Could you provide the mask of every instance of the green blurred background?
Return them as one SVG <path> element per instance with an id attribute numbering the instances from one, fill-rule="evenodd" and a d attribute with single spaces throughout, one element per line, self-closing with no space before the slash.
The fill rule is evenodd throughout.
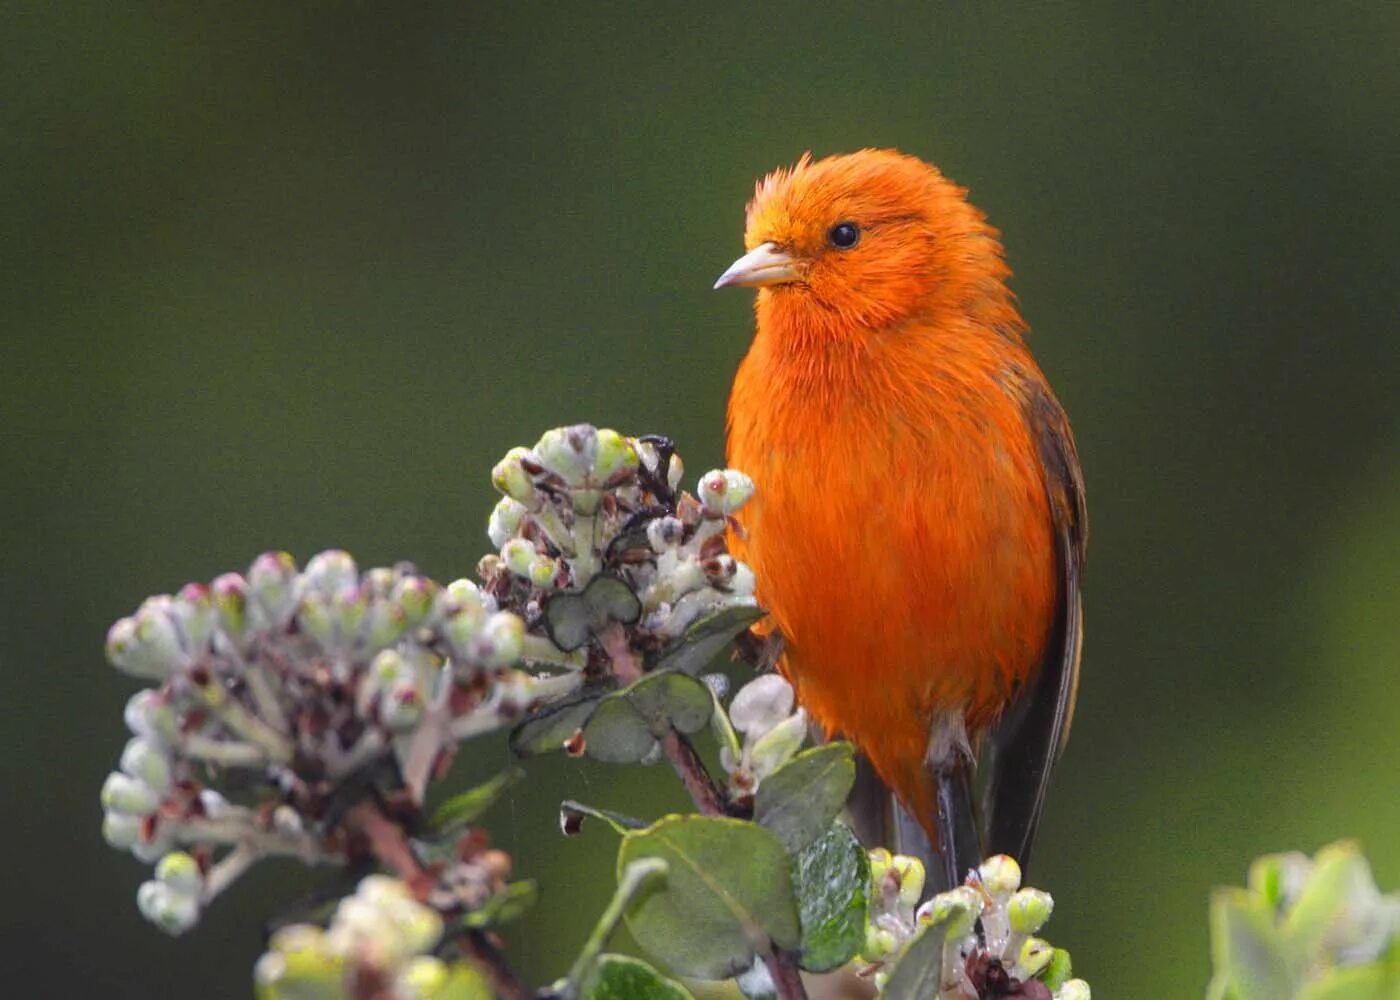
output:
<path id="1" fill-rule="evenodd" d="M 1088 479 L 1091 519 L 1085 674 L 1075 734 L 1056 782 L 1033 874 L 1058 900 L 1052 930 L 1102 997 L 1193 997 L 1207 978 L 1205 902 L 1211 885 L 1238 881 L 1256 852 L 1363 837 L 1383 885 L 1400 886 L 1400 365 L 1397 361 L 1400 228 L 1400 4 L 1221 4 L 781 5 L 375 8 L 356 4 L 13 5 L 5 11 L 0 76 L 0 470 L 0 666 L 4 973 L 39 997 L 247 996 L 262 915 L 313 879 L 291 866 L 266 866 L 216 905 L 192 937 L 174 943 L 140 921 L 133 898 L 144 869 L 100 842 L 97 790 L 125 740 L 119 709 L 136 684 L 103 666 L 103 630 L 147 594 L 244 566 L 261 549 L 348 547 L 367 565 L 408 557 L 440 580 L 469 572 L 483 548 L 491 463 L 552 424 L 582 420 L 675 436 L 693 473 L 720 462 L 727 384 L 749 338 L 750 294 L 709 290 L 741 246 L 742 208 L 756 176 L 801 154 L 890 144 L 940 163 L 1002 227 L 1037 353 L 1074 420 Z M 512 932 L 514 958 L 536 983 L 561 973 L 609 889 L 612 843 L 602 829 L 563 841 L 553 807 L 566 794 L 641 813 L 681 804 L 669 774 L 549 760 L 490 819 L 496 839 L 547 887 L 543 904 Z M 455 781 L 502 766 L 500 740 L 479 744 Z"/>

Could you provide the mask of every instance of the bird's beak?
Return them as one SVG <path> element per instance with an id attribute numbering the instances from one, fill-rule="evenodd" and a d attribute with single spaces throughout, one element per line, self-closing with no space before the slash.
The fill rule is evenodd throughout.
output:
<path id="1" fill-rule="evenodd" d="M 719 278 L 714 285 L 715 289 L 731 286 L 767 286 L 801 280 L 797 260 L 779 250 L 774 242 L 766 242 L 759 245 L 735 261 Z"/>

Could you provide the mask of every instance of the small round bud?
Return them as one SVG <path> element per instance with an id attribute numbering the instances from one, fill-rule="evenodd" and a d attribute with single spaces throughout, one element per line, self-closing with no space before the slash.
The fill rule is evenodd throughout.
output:
<path id="1" fill-rule="evenodd" d="M 900 905 L 912 909 L 918 904 L 923 892 L 926 876 L 925 867 L 918 858 L 898 855 L 894 859 L 893 869 L 899 880 L 898 898 Z"/>
<path id="2" fill-rule="evenodd" d="M 210 588 L 220 627 L 225 634 L 239 644 L 245 640 L 248 627 L 248 584 L 241 574 L 230 572 L 217 577 L 212 583 Z"/>
<path id="3" fill-rule="evenodd" d="M 1033 934 L 1041 929 L 1049 919 L 1053 910 L 1053 900 L 1048 893 L 1032 888 L 1025 888 L 1017 891 L 1012 895 L 1006 906 L 1010 929 L 1017 934 Z"/>
<path id="4" fill-rule="evenodd" d="M 807 717 L 804 709 L 798 708 L 794 714 L 784 719 L 767 731 L 752 746 L 749 752 L 750 768 L 754 778 L 760 781 L 786 763 L 798 752 L 807 736 Z M 755 734 L 751 730 L 747 735 L 751 738 Z"/>
<path id="5" fill-rule="evenodd" d="M 534 543 L 522 538 L 510 538 L 501 549 L 501 557 L 508 569 L 516 575 L 528 579 L 538 555 Z"/>
<path id="6" fill-rule="evenodd" d="M 433 607 L 438 591 L 437 584 L 429 578 L 415 574 L 410 574 L 400 578 L 393 587 L 390 598 L 393 604 L 403 611 L 405 628 L 413 628 L 420 624 L 427 618 Z"/>
<path id="7" fill-rule="evenodd" d="M 1016 961 L 1015 970 L 1017 977 L 1023 980 L 1034 978 L 1047 968 L 1053 957 L 1054 949 L 1048 942 L 1040 938 L 1032 937 L 1024 942 Z"/>
<path id="8" fill-rule="evenodd" d="M 1020 887 L 1022 876 L 1019 864 L 1011 856 L 1003 854 L 988 858 L 979 868 L 979 874 L 984 888 L 993 898 L 1004 899 Z"/>
<path id="9" fill-rule="evenodd" d="M 523 462 L 533 457 L 527 449 L 521 447 L 511 448 L 492 470 L 492 482 L 496 489 L 513 499 L 528 506 L 536 502 L 533 478 L 524 470 Z"/>
<path id="10" fill-rule="evenodd" d="M 164 793 L 169 789 L 171 782 L 171 770 L 169 761 L 163 751 L 148 741 L 140 737 L 135 737 L 129 741 L 124 749 L 120 763 L 121 770 L 132 777 L 137 779 L 157 793 Z"/>
<path id="11" fill-rule="evenodd" d="M 1088 983 L 1081 979 L 1071 979 L 1062 984 L 1054 995 L 1054 1000 L 1091 1000 L 1091 991 Z"/>
<path id="12" fill-rule="evenodd" d="M 495 668 L 509 666 L 519 661 L 523 652 L 524 634 L 524 622 L 517 616 L 507 612 L 497 612 L 488 618 L 479 638 L 485 643 L 481 658 L 485 666 Z"/>
<path id="13" fill-rule="evenodd" d="M 112 665 L 129 674 L 146 679 L 163 680 L 181 665 L 185 659 L 174 623 L 162 602 L 153 597 L 133 616 L 119 620 L 109 628 L 106 640 L 106 655 Z"/>
<path id="14" fill-rule="evenodd" d="M 180 590 L 173 604 L 173 613 L 182 636 L 185 652 L 190 655 L 199 655 L 206 652 L 218 623 L 218 611 L 214 604 L 212 592 L 208 586 L 200 583 L 188 583 Z"/>
<path id="15" fill-rule="evenodd" d="M 303 598 L 298 607 L 296 614 L 297 623 L 305 634 L 316 641 L 321 647 L 329 649 L 335 644 L 336 636 L 335 617 L 332 612 L 330 599 L 323 593 L 312 591 Z"/>
<path id="16" fill-rule="evenodd" d="M 269 625 L 281 625 L 288 620 L 295 606 L 295 586 L 297 579 L 297 566 L 290 554 L 282 551 L 269 551 L 256 558 L 250 567 L 246 576 L 249 597 L 260 610 Z"/>
<path id="17" fill-rule="evenodd" d="M 391 599 L 386 598 L 377 600 L 370 605 L 366 614 L 362 631 L 366 644 L 372 649 L 381 649 L 392 644 L 402 637 L 409 627 L 408 615 L 403 607 Z"/>
<path id="18" fill-rule="evenodd" d="M 743 473 L 732 469 L 710 471 L 701 477 L 698 488 L 698 496 L 708 513 L 712 515 L 729 515 L 738 511 L 753 495 L 754 485 L 751 479 Z"/>
<path id="19" fill-rule="evenodd" d="M 893 866 L 893 856 L 888 849 L 882 847 L 873 849 L 868 852 L 871 875 L 872 885 L 878 886 Z"/>
<path id="20" fill-rule="evenodd" d="M 361 879 L 356 888 L 354 895 L 376 906 L 382 906 L 407 900 L 412 898 L 407 886 L 400 880 L 387 875 L 371 874 Z"/>
<path id="21" fill-rule="evenodd" d="M 791 714 L 795 698 L 792 686 L 778 674 L 765 674 L 744 685 L 735 695 L 729 707 L 730 720 L 739 732 L 760 734 L 766 731 Z"/>
<path id="22" fill-rule="evenodd" d="M 677 517 L 667 515 L 649 522 L 646 529 L 648 541 L 653 551 L 659 554 L 675 548 L 682 543 L 684 531 L 684 525 Z"/>
<path id="23" fill-rule="evenodd" d="M 599 448 L 598 431 L 592 426 L 585 423 L 568 427 L 555 428 L 545 432 L 535 446 L 534 453 L 544 467 L 559 477 L 569 486 L 580 486 L 585 483 L 597 460 Z"/>
<path id="24" fill-rule="evenodd" d="M 336 998 L 343 995 L 344 962 L 329 952 L 322 929 L 313 925 L 297 924 L 280 928 L 269 938 L 269 948 L 255 964 L 253 976 L 256 985 L 260 987 L 259 996 L 274 997 Z"/>
<path id="25" fill-rule="evenodd" d="M 192 895 L 181 892 L 162 882 L 156 881 L 147 881 L 140 886 L 137 895 L 138 909 L 147 920 L 171 935 L 180 935 L 194 927 L 199 919 L 199 901 Z"/>
<path id="26" fill-rule="evenodd" d="M 966 885 L 938 894 L 920 906 L 915 917 L 920 922 L 947 922 L 949 937 L 956 937 L 969 931 L 982 910 L 982 896 L 975 890 Z"/>
<path id="27" fill-rule="evenodd" d="M 389 684 L 381 696 L 380 702 L 379 717 L 383 724 L 392 731 L 399 733 L 407 732 L 415 727 L 422 718 L 425 708 L 424 700 L 414 680 L 410 677 L 401 677 Z"/>
<path id="28" fill-rule="evenodd" d="M 497 504 L 493 510 L 488 523 L 488 535 L 493 545 L 499 549 L 505 544 L 506 540 L 516 535 L 524 518 L 528 512 L 526 506 L 510 496 L 504 496 Z"/>
<path id="29" fill-rule="evenodd" d="M 873 925 L 867 925 L 865 944 L 862 949 L 861 958 L 868 963 L 876 963 L 891 955 L 899 946 L 899 940 L 892 931 Z"/>
<path id="30" fill-rule="evenodd" d="M 109 811 L 104 813 L 102 828 L 103 838 L 110 846 L 119 850 L 129 850 L 139 841 L 143 820 L 140 816 Z"/>
<path id="31" fill-rule="evenodd" d="M 527 577 L 536 588 L 544 589 L 552 587 L 559 572 L 559 564 L 557 560 L 540 556 L 535 558 L 528 568 Z"/>
<path id="32" fill-rule="evenodd" d="M 638 457 L 630 441 L 615 431 L 608 429 L 601 429 L 596 432 L 597 447 L 591 477 L 595 483 L 606 483 L 619 473 L 635 470 L 638 465 Z"/>
<path id="33" fill-rule="evenodd" d="M 448 966 L 442 960 L 432 956 L 418 956 L 408 961 L 401 969 L 395 979 L 395 995 L 410 1000 L 431 1000 L 446 987 L 450 977 Z"/>
<path id="34" fill-rule="evenodd" d="M 105 781 L 100 794 L 100 800 L 103 808 L 109 811 L 135 816 L 143 816 L 152 813 L 159 807 L 161 796 L 157 791 L 138 779 L 119 772 L 112 772 Z"/>
<path id="35" fill-rule="evenodd" d="M 756 578 L 752 570 L 746 563 L 737 562 L 733 577 L 729 580 L 725 589 L 732 595 L 742 598 L 752 598 L 756 588 Z"/>
<path id="36" fill-rule="evenodd" d="M 181 734 L 178 713 L 157 690 L 147 689 L 138 692 L 129 699 L 124 710 L 124 721 L 130 731 L 158 746 L 174 746 L 179 742 Z"/>
<path id="37" fill-rule="evenodd" d="M 181 893 L 197 896 L 203 889 L 204 879 L 198 864 L 192 856 L 184 852 L 173 852 L 164 856 L 156 866 L 154 875 L 158 881 Z"/>
<path id="38" fill-rule="evenodd" d="M 316 591 L 326 595 L 336 595 L 349 588 L 359 587 L 358 568 L 353 558 L 348 552 L 338 549 L 329 549 L 321 552 L 312 557 L 302 574 L 303 585 L 309 590 Z"/>

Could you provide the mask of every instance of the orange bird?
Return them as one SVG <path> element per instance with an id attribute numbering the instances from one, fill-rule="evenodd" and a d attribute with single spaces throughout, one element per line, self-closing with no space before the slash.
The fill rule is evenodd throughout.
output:
<path id="1" fill-rule="evenodd" d="M 728 411 L 728 460 L 757 483 L 735 546 L 757 573 L 760 600 L 784 640 L 780 669 L 795 685 L 800 700 L 827 731 L 853 740 L 940 853 L 951 885 L 988 850 L 1027 860 L 1051 770 L 1067 736 L 1076 692 L 1081 640 L 1080 575 L 1087 535 L 1081 471 L 1067 418 L 1026 346 L 997 232 L 957 186 L 921 160 L 889 150 L 866 150 L 777 170 L 759 183 L 747 211 L 746 252 L 715 283 L 758 287 L 756 336 L 736 376 Z M 971 774 L 978 750 L 991 751 L 981 833 L 973 816 Z"/>

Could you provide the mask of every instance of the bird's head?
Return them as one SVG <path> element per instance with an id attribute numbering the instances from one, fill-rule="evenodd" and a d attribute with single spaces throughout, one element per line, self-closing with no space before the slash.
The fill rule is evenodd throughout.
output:
<path id="1" fill-rule="evenodd" d="M 805 154 L 791 169 L 778 169 L 759 182 L 748 206 L 745 245 L 748 252 L 727 269 L 714 286 L 759 286 L 761 313 L 767 304 L 809 324 L 824 323 L 855 337 L 863 330 L 886 328 L 917 317 L 938 320 L 946 310 L 976 311 L 986 305 L 1008 309 L 1010 296 L 997 233 L 965 198 L 965 192 L 928 163 L 893 150 L 868 149 L 815 161 Z"/>

